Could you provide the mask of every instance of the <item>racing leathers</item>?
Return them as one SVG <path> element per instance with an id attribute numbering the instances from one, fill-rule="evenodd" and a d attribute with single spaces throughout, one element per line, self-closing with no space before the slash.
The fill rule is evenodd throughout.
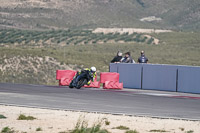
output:
<path id="1" fill-rule="evenodd" d="M 96 72 L 93 72 L 91 69 L 87 68 L 83 70 L 80 71 L 82 72 L 77 72 L 76 78 L 76 82 L 77 84 L 78 80 L 84 76 L 86 76 L 88 80 L 87 85 L 90 85 L 92 80 L 92 83 L 96 77 Z"/>

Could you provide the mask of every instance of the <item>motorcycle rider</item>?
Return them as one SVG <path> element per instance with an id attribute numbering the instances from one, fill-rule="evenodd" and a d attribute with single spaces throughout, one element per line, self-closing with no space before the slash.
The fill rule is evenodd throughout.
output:
<path id="1" fill-rule="evenodd" d="M 79 79 L 86 75 L 87 78 L 88 76 L 88 80 L 87 85 L 90 85 L 92 80 L 92 83 L 96 77 L 97 73 L 96 75 L 96 67 L 92 66 L 94 67 L 89 68 L 91 69 L 87 68 L 83 69 L 85 70 L 81 70 L 81 72 L 77 72 L 76 76 L 75 77 L 75 84 L 74 82 L 73 86 L 76 86 L 77 82 L 78 84 Z"/>

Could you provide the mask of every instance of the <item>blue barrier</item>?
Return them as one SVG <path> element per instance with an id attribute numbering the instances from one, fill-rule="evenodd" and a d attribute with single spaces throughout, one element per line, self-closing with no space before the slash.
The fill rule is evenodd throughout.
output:
<path id="1" fill-rule="evenodd" d="M 200 93 L 200 67 L 192 67 L 182 66 L 178 68 L 178 92 L 182 92 L 195 93 Z"/>
<path id="2" fill-rule="evenodd" d="M 183 92 L 194 93 L 199 93 L 200 95 L 200 67 L 183 66 L 169 65 L 163 65 L 143 64 L 110 64 L 110 72 L 118 72 L 120 75 L 120 82 L 123 82 L 125 88 L 145 89 L 150 90 L 173 91 Z"/>
<path id="3" fill-rule="evenodd" d="M 141 78 L 142 66 L 139 64 L 131 65 L 133 64 L 125 64 L 121 63 L 123 64 L 117 64 L 118 66 L 118 72 L 120 75 L 120 82 L 123 82 L 125 88 L 130 88 L 141 89 Z"/>
<path id="4" fill-rule="evenodd" d="M 114 63 L 111 63 L 109 67 L 110 67 L 109 70 L 110 68 L 110 72 L 118 72 L 118 64 Z"/>
<path id="5" fill-rule="evenodd" d="M 177 83 L 176 85 L 177 79 L 177 66 L 165 65 L 155 65 L 145 64 L 147 65 L 143 65 L 143 74 L 142 89 L 158 90 L 167 91 L 176 91 L 177 89 Z"/>

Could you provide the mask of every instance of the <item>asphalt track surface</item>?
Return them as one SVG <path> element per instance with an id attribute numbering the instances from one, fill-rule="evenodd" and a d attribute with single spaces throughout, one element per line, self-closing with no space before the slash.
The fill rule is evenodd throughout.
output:
<path id="1" fill-rule="evenodd" d="M 10 105 L 30 107 L 45 108 L 67 110 L 80 111 L 91 112 L 104 113 L 119 114 L 139 116 L 145 116 L 165 118 L 185 119 L 196 120 L 200 120 L 200 95 L 196 95 L 180 93 L 175 93 L 152 91 L 135 90 L 131 89 L 126 89 L 122 91 L 108 90 L 89 88 L 83 88 L 79 90 L 75 89 L 70 89 L 67 87 L 52 86 L 36 85 L 12 84 L 4 83 L 0 83 L 0 105 Z"/>

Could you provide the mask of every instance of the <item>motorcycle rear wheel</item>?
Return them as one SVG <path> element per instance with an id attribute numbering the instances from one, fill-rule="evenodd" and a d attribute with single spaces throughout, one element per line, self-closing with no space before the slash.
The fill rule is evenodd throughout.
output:
<path id="1" fill-rule="evenodd" d="M 87 83 L 87 79 L 83 78 L 79 80 L 76 86 L 77 89 L 79 89 Z"/>

